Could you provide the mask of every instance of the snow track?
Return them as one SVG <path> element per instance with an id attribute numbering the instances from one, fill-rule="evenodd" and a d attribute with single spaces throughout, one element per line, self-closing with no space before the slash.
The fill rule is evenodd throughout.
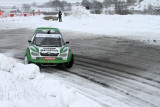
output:
<path id="1" fill-rule="evenodd" d="M 159 101 L 160 95 L 160 76 L 159 67 L 157 67 L 157 63 L 158 65 L 160 60 L 158 57 L 159 53 L 159 47 L 150 45 L 144 44 L 138 41 L 135 41 L 116 38 L 106 38 L 104 37 L 100 38 L 96 38 L 73 40 L 72 41 L 71 47 L 73 47 L 75 59 L 75 63 L 74 68 L 70 69 L 64 69 L 57 75 L 63 78 L 62 81 L 69 81 L 73 84 L 71 85 L 83 91 L 85 90 L 87 95 L 94 97 L 94 99 L 101 102 L 106 105 L 113 106 L 122 106 L 143 107 L 141 106 L 150 107 L 159 107 L 160 105 Z M 72 75 L 76 75 L 94 83 L 99 85 L 96 89 L 93 84 L 91 90 L 87 91 L 89 86 L 86 86 L 82 84 L 77 84 L 72 81 L 80 81 L 84 84 L 85 80 L 77 80 L 77 78 L 67 79 Z M 103 86 L 103 91 L 101 90 Z M 118 40 L 118 45 L 117 43 Z"/>
<path id="2" fill-rule="evenodd" d="M 88 79 L 91 81 L 95 82 L 112 90 L 116 90 L 114 91 L 124 96 L 128 99 L 128 102 L 125 100 L 128 105 L 131 101 L 132 102 L 136 104 L 135 106 L 159 106 L 160 104 L 160 103 L 157 103 L 160 96 L 160 94 L 159 87 L 157 82 L 148 80 L 148 77 L 147 79 L 140 75 L 131 74 L 126 71 L 110 68 L 112 67 L 107 67 L 107 65 L 105 62 L 106 67 L 99 65 L 98 64 L 98 63 L 100 64 L 104 62 L 97 62 L 96 61 L 97 65 L 95 64 L 94 64 L 93 60 L 89 60 L 86 62 L 85 63 L 83 58 L 82 57 L 81 62 L 76 62 L 76 65 L 82 67 L 83 71 L 69 71 L 72 72 L 75 74 L 75 72 L 79 75 Z M 118 98 L 116 99 L 121 100 L 121 98 Z M 139 102 L 138 105 L 135 103 Z M 152 101 L 151 99 L 156 99 Z M 117 67 L 115 66 L 115 68 L 119 68 Z M 156 93 L 158 92 L 159 94 Z M 150 78 L 152 78 L 151 76 Z M 90 63 L 91 62 L 93 63 Z M 154 95 L 156 96 L 153 96 Z"/>
<path id="3" fill-rule="evenodd" d="M 91 68 L 98 71 L 100 70 L 101 71 L 105 72 L 109 73 L 108 72 L 114 75 L 121 76 L 119 77 L 124 77 L 129 79 L 138 81 L 144 84 L 148 84 L 152 86 L 154 86 L 158 88 L 160 88 L 160 86 L 157 85 L 160 83 L 160 82 L 158 78 L 152 78 L 158 75 L 156 74 L 147 72 L 145 69 L 139 68 L 133 66 L 120 64 L 121 63 L 115 63 L 115 62 L 99 60 L 99 61 L 96 59 L 92 59 L 86 58 L 84 55 L 83 57 L 77 56 L 76 58 L 77 62 L 75 62 L 75 64 L 85 67 Z"/>
<path id="4" fill-rule="evenodd" d="M 143 107 L 141 106 L 150 107 L 158 107 L 160 104 L 159 102 L 160 92 L 158 83 L 155 81 L 151 81 L 151 79 L 148 80 L 149 76 L 147 79 L 140 75 L 137 75 L 129 73 L 131 71 L 124 71 L 120 69 L 112 69 L 111 67 L 103 66 L 104 65 L 108 65 L 109 63 L 104 63 L 103 61 L 95 61 L 95 60 L 78 56 L 75 56 L 76 61 L 75 64 L 76 67 L 75 68 L 70 70 L 66 69 L 64 69 L 60 72 L 70 73 L 81 77 L 99 85 L 105 88 L 104 92 L 100 92 L 99 89 L 95 89 L 93 90 L 100 93 L 99 96 L 95 96 L 98 98 L 93 98 L 98 101 L 99 100 L 106 104 L 107 106 L 106 100 L 108 100 L 107 96 L 112 98 L 109 98 L 109 101 L 116 100 L 120 103 L 120 102 L 123 103 L 123 106 L 130 106 Z M 133 68 L 129 66 L 130 69 L 130 70 L 135 69 L 133 66 Z M 119 68 L 119 65 L 116 67 L 116 64 L 115 67 L 116 68 Z M 105 93 L 103 97 L 101 97 L 103 93 Z M 101 66 L 100 64 L 103 62 L 103 63 Z M 88 96 L 90 96 L 90 91 Z M 111 105 L 109 106 L 115 106 L 113 105 L 109 104 Z M 136 70 L 140 70 L 138 69 L 136 68 Z M 113 104 L 115 104 L 115 101 L 114 102 Z M 110 63 L 111 64 L 113 64 L 114 63 Z M 128 66 L 124 66 L 127 67 L 129 67 Z M 69 76 L 71 75 L 69 74 L 68 74 Z M 147 71 L 142 71 L 145 72 Z"/>
<path id="5" fill-rule="evenodd" d="M 86 34 L 74 32 L 62 31 L 65 40 L 69 40 L 70 42 L 69 46 L 71 47 L 74 53 L 75 59 L 75 63 L 72 69 L 58 69 L 54 67 L 45 68 L 41 69 L 41 73 L 47 78 L 53 78 L 58 80 L 62 83 L 66 84 L 68 87 L 73 88 L 76 92 L 80 93 L 89 98 L 99 103 L 105 107 L 111 106 L 112 107 L 159 107 L 160 105 L 159 98 L 160 100 L 160 66 L 159 68 L 160 60 L 160 47 L 158 46 L 149 45 L 139 41 L 122 38 L 114 37 L 105 37 L 104 35 L 100 35 Z M 10 40 L 11 35 L 7 35 L 7 37 L 1 37 L 2 40 L 12 44 L 6 46 L 2 41 L 1 45 L 1 51 L 8 55 L 12 55 L 9 52 L 13 53 L 13 56 L 17 58 L 22 59 L 25 52 L 25 46 L 27 46 L 27 38 L 31 38 L 28 34 L 32 34 L 33 31 L 28 29 L 19 29 L 15 31 L 20 33 L 22 33 L 24 37 L 20 42 L 16 38 L 20 37 L 21 35 L 14 36 L 15 39 Z M 2 33 L 0 35 L 4 33 L 14 33 L 14 29 L 10 31 L 1 31 Z M 10 49 L 15 50 L 10 52 Z M 23 44 L 20 47 L 19 44 Z M 27 34 L 23 34 L 27 32 Z"/>

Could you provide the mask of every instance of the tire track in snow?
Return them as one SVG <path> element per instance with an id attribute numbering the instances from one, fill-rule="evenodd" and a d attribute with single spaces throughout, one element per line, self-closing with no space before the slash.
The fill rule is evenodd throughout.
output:
<path id="1" fill-rule="evenodd" d="M 121 94 L 127 98 L 129 98 L 129 99 L 128 103 L 126 98 L 125 102 L 129 104 L 129 102 L 135 103 L 136 106 L 146 106 L 150 107 L 150 106 L 154 107 L 158 106 L 157 107 L 160 105 L 158 103 L 154 104 L 154 102 L 159 102 L 157 101 L 160 96 L 155 96 L 151 95 L 151 92 L 147 91 L 145 92 L 141 91 L 140 87 L 139 89 L 135 89 L 133 85 L 131 88 L 130 83 L 126 84 L 123 83 L 127 81 L 125 81 L 120 80 L 122 79 L 126 79 L 126 78 L 122 76 L 116 75 L 112 73 L 107 73 L 110 75 L 105 75 L 103 70 L 99 69 L 97 69 L 97 66 L 94 66 L 94 68 L 92 64 L 92 67 L 88 66 L 86 66 L 86 67 L 89 72 L 85 71 L 84 66 L 85 65 L 87 65 L 87 63 L 86 63 L 83 65 L 80 65 L 76 63 L 77 64 L 75 65 L 82 66 L 82 72 L 74 71 L 66 69 L 64 71 L 68 73 L 68 72 L 86 79 L 95 83 L 97 83 L 102 86 L 106 88 L 110 88 L 111 90 L 115 90 L 115 92 L 117 92 Z M 109 78 L 108 77 L 112 78 L 113 80 L 117 80 L 109 83 L 109 84 L 107 83 L 106 83 L 105 79 L 108 80 L 105 78 Z M 144 96 L 150 98 L 148 99 L 147 100 L 142 98 Z M 132 80 L 128 79 L 134 83 L 135 81 L 137 82 L 139 81 L 134 80 L 130 79 Z M 153 102 L 149 102 L 152 101 L 149 99 L 153 99 L 157 100 Z M 122 78 L 120 79 L 118 79 L 115 77 L 118 76 L 120 78 Z M 138 86 L 143 85 L 143 82 L 142 83 Z M 133 94 L 136 93 L 140 93 L 136 95 Z M 88 70 L 88 69 L 92 69 L 93 70 Z M 121 82 L 116 82 L 116 81 L 120 81 Z M 116 99 L 119 100 L 121 101 L 121 99 Z M 112 85 L 109 85 L 110 83 Z M 152 88 L 151 85 L 150 88 Z M 148 85 L 146 84 L 145 84 L 144 85 Z M 142 96 L 139 95 L 144 95 Z M 120 87 L 117 87 L 118 86 Z M 141 87 L 142 89 L 142 86 Z"/>
<path id="2" fill-rule="evenodd" d="M 88 58 L 87 57 L 78 55 L 76 59 L 77 62 L 75 63 L 80 64 L 82 65 L 83 63 L 83 66 L 87 65 L 87 64 L 95 68 L 94 66 L 101 67 L 105 69 L 109 69 L 111 70 L 118 71 L 116 75 L 118 75 L 128 78 L 131 76 L 136 77 L 137 82 L 138 81 L 137 77 L 138 78 L 144 79 L 140 82 L 148 84 L 152 86 L 154 86 L 160 88 L 159 84 L 160 82 L 159 78 L 157 81 L 155 77 L 154 79 L 153 76 L 157 76 L 157 74 L 152 73 L 152 74 L 146 71 L 145 69 L 132 66 L 119 63 L 109 61 L 105 61 L 96 59 Z M 119 74 L 124 74 L 127 76 L 121 75 Z M 142 75 L 145 74 L 147 75 Z"/>

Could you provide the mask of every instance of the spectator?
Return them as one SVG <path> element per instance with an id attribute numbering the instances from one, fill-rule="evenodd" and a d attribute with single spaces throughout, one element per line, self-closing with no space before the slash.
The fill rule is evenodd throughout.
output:
<path id="1" fill-rule="evenodd" d="M 58 14 L 59 22 L 62 22 L 62 12 L 60 10 Z"/>

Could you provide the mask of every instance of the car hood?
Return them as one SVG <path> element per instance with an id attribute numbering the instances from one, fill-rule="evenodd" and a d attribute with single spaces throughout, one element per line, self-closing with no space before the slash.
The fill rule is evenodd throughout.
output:
<path id="1" fill-rule="evenodd" d="M 31 48 L 29 49 L 36 52 L 45 53 L 49 52 L 54 53 L 59 53 L 66 52 L 68 49 L 69 48 L 65 46 L 59 47 L 41 47 L 33 45 L 32 45 L 28 48 Z"/>

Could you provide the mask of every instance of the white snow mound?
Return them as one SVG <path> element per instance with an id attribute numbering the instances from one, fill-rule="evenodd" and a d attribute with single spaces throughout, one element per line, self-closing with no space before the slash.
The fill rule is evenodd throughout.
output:
<path id="1" fill-rule="evenodd" d="M 13 69 L 14 65 L 15 67 L 16 61 L 12 58 L 7 57 L 2 54 L 0 54 L 0 68 L 1 70 L 10 71 L 12 67 Z"/>
<path id="2" fill-rule="evenodd" d="M 16 65 L 12 70 L 11 72 L 14 73 L 12 74 L 22 79 L 33 79 L 39 74 L 41 73 L 39 72 L 40 70 L 38 66 L 34 64 L 31 64 L 25 65 L 21 63 L 20 63 L 16 64 Z"/>
<path id="3" fill-rule="evenodd" d="M 16 61 L 3 55 L 4 54 L 0 54 L 0 103 L 0 107 L 101 107 L 99 104 L 85 97 L 69 87 L 66 86 L 59 82 L 59 80 L 51 79 L 49 79 L 43 76 L 39 71 L 40 71 L 38 66 L 33 64 L 23 65 L 25 64 L 20 63 L 16 63 Z M 10 72 L 5 72 L 8 71 Z"/>
<path id="4" fill-rule="evenodd" d="M 76 18 L 85 18 L 90 16 L 90 12 L 83 7 L 79 6 L 78 8 L 77 6 L 73 8 L 72 11 L 72 16 Z"/>

